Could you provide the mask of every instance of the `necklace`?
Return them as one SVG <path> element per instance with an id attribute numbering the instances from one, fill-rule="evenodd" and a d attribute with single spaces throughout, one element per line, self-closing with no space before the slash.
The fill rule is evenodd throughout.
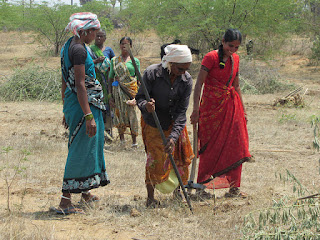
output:
<path id="1" fill-rule="evenodd" d="M 128 55 L 126 56 L 121 55 L 122 61 L 125 62 L 126 62 L 126 61 L 128 57 Z"/>

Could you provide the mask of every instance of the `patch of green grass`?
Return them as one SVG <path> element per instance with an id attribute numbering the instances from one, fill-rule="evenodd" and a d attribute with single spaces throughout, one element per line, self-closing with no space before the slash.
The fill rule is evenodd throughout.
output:
<path id="1" fill-rule="evenodd" d="M 51 101 L 55 101 L 61 99 L 61 74 L 60 70 L 54 70 L 32 64 L 23 68 L 19 68 L 15 69 L 14 74 L 5 82 L 0 85 L 0 97 L 2 101 L 15 101 L 36 100 L 40 101 L 44 100 Z"/>

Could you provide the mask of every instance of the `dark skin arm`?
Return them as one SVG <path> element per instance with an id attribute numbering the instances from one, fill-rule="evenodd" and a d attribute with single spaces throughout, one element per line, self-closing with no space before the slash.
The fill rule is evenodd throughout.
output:
<path id="1" fill-rule="evenodd" d="M 194 124 L 198 123 L 199 119 L 199 104 L 201 95 L 202 87 L 208 74 L 208 70 L 206 67 L 202 66 L 201 66 L 197 79 L 194 89 L 194 99 L 193 107 L 193 111 L 190 117 L 191 123 Z"/>
<path id="2" fill-rule="evenodd" d="M 75 84 L 77 91 L 77 97 L 80 105 L 84 114 L 85 115 L 91 112 L 91 110 L 88 102 L 87 93 L 85 85 L 85 65 L 74 65 L 75 77 Z M 86 120 L 86 134 L 90 137 L 91 137 L 95 136 L 96 132 L 96 123 L 94 119 L 94 118 L 90 120 Z"/>
<path id="3" fill-rule="evenodd" d="M 64 95 L 66 88 L 66 84 L 63 77 L 62 78 L 62 83 L 61 94 L 63 103 L 64 105 L 64 101 L 65 95 Z M 65 128 L 68 129 L 68 126 L 65 119 L 65 116 L 63 116 L 63 118 L 62 123 Z"/>
<path id="4" fill-rule="evenodd" d="M 247 118 L 246 110 L 243 102 L 241 91 L 239 83 L 239 78 L 238 74 L 237 74 L 233 82 L 233 84 L 232 84 L 235 89 L 235 90 L 238 94 L 240 98 L 241 102 L 241 103 L 243 107 L 244 112 L 246 121 L 248 121 Z"/>

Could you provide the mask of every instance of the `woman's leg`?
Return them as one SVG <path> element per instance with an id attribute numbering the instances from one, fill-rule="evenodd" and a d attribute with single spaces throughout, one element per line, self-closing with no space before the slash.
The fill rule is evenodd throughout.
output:
<path id="1" fill-rule="evenodd" d="M 120 142 L 123 143 L 125 142 L 124 133 L 124 131 L 122 127 L 119 127 L 118 130 L 119 135 L 120 139 Z"/>
<path id="2" fill-rule="evenodd" d="M 150 184 L 146 184 L 147 191 L 148 197 L 147 199 L 151 201 L 155 200 L 154 199 L 154 186 Z"/>
<path id="3" fill-rule="evenodd" d="M 61 197 L 61 200 L 59 206 L 61 209 L 65 209 L 72 206 L 71 201 L 71 194 L 69 193 L 64 192 Z"/>
<path id="4" fill-rule="evenodd" d="M 99 196 L 98 198 L 97 196 L 92 194 L 90 191 L 85 191 L 87 192 L 82 192 L 82 196 L 81 196 L 85 202 L 90 202 L 97 201 L 99 200 Z"/>
<path id="5" fill-rule="evenodd" d="M 137 139 L 136 141 L 137 137 L 137 136 L 131 132 L 132 142 L 132 146 L 138 145 L 137 144 Z"/>

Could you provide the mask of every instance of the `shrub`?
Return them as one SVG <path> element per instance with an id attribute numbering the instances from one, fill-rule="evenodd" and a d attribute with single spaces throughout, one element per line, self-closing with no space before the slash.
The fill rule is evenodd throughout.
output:
<path id="1" fill-rule="evenodd" d="M 313 42 L 313 45 L 311 49 L 312 51 L 311 60 L 310 58 L 312 64 L 318 65 L 318 64 L 320 60 L 320 38 L 318 35 Z"/>
<path id="2" fill-rule="evenodd" d="M 15 69 L 14 74 L 5 82 L 0 85 L 0 92 L 1 100 L 8 101 L 40 100 L 39 101 L 45 100 L 52 101 L 59 100 L 61 95 L 60 91 L 61 87 L 61 75 L 60 70 L 55 70 L 42 67 L 34 65 L 28 65 L 27 67 Z"/>
<path id="3" fill-rule="evenodd" d="M 278 175 L 284 183 L 289 182 L 293 183 L 293 189 L 294 197 L 285 196 L 278 200 L 273 200 L 273 204 L 268 208 L 253 212 L 244 217 L 244 224 L 241 230 L 242 230 L 243 235 L 242 239 L 250 239 L 254 240 L 267 239 L 279 240 L 284 239 L 298 239 L 305 240 L 320 239 L 320 211 L 318 193 L 310 195 L 311 194 L 292 173 L 287 170 L 284 176 L 280 174 Z"/>
<path id="4" fill-rule="evenodd" d="M 289 83 L 283 82 L 276 68 L 264 67 L 254 65 L 252 61 L 250 61 L 243 59 L 240 63 L 240 83 L 241 89 L 244 93 L 261 94 L 266 94 L 271 93 L 278 92 L 283 90 L 294 89 L 294 85 Z"/>

